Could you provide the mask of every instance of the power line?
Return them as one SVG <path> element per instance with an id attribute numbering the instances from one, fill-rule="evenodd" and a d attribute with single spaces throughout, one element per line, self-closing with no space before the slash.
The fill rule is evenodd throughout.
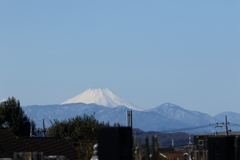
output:
<path id="1" fill-rule="evenodd" d="M 191 130 L 203 128 L 212 127 L 226 127 L 226 126 L 236 127 L 240 127 L 240 125 L 238 124 L 236 124 L 228 122 L 226 123 L 217 123 L 205 125 L 192 127 L 184 128 L 176 129 L 161 131 L 155 131 L 140 133 L 136 133 L 136 135 L 143 134 L 153 134 L 166 133 L 175 132 L 182 131 Z M 229 131 L 228 128 L 228 127 L 227 128 L 226 130 Z"/>
<path id="2" fill-rule="evenodd" d="M 215 126 L 217 124 L 210 124 L 206 125 L 198 126 L 195 127 L 183 128 L 171 130 L 168 130 L 162 131 L 162 133 L 173 132 L 181 131 L 190 130 L 204 128 Z"/>

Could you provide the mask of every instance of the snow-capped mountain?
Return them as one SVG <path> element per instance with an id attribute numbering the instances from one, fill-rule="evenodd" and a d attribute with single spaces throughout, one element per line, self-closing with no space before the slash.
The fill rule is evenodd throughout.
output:
<path id="1" fill-rule="evenodd" d="M 89 104 L 94 103 L 98 105 L 100 105 L 112 108 L 119 106 L 125 106 L 133 110 L 137 110 L 141 111 L 143 109 L 141 109 L 127 101 L 114 94 L 113 92 L 106 88 L 90 88 L 82 93 L 62 103 L 62 104 L 81 103 Z"/>
<path id="2" fill-rule="evenodd" d="M 143 110 L 135 106 L 129 102 L 123 99 L 116 95 L 107 88 L 91 88 L 80 94 L 66 101 L 61 104 L 52 105 L 32 106 L 24 106 L 22 107 L 28 117 L 35 121 L 37 127 L 42 127 L 42 119 L 45 119 L 46 126 L 49 127 L 54 119 L 63 120 L 74 117 L 78 115 L 94 115 L 96 119 L 100 121 L 109 122 L 112 126 L 114 123 L 118 123 L 122 126 L 126 126 L 126 110 L 133 110 L 133 128 L 139 128 L 145 131 L 171 131 L 180 129 L 185 128 L 194 127 L 199 129 L 189 130 L 185 130 L 185 132 L 198 133 L 208 133 L 213 131 L 220 131 L 222 130 L 214 127 L 216 122 L 222 123 L 222 120 L 218 120 L 224 118 L 227 114 L 229 117 L 229 122 L 234 122 L 236 123 L 240 121 L 239 114 L 229 113 L 223 113 L 213 117 L 205 113 L 194 111 L 187 110 L 179 106 L 169 103 L 165 103 L 161 105 L 151 109 Z M 211 124 L 214 124 L 206 127 L 208 128 L 199 128 L 199 126 L 203 126 Z"/>

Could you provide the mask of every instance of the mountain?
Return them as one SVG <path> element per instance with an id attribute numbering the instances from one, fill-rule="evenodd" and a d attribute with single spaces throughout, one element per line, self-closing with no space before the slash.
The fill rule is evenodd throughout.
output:
<path id="1" fill-rule="evenodd" d="M 224 122 L 225 124 L 225 116 L 227 116 L 227 120 L 232 123 L 235 123 L 240 124 L 240 113 L 238 113 L 227 111 L 229 112 L 224 112 L 220 113 L 213 117 L 215 117 L 215 118 L 220 120 L 220 122 Z"/>
<path id="2" fill-rule="evenodd" d="M 8 99 L 2 99 L 1 98 L 0 103 L 6 101 Z"/>
<path id="3" fill-rule="evenodd" d="M 133 119 L 133 128 L 139 128 L 144 130 L 145 131 L 159 131 L 168 130 L 172 129 L 179 128 L 179 126 L 186 127 L 188 127 L 188 125 L 180 121 L 179 121 L 165 117 L 163 117 L 154 112 L 138 111 L 134 110 L 132 111 Z M 126 111 L 130 109 L 123 106 L 119 106 L 115 108 L 105 108 L 96 113 L 96 118 L 101 121 L 108 121 L 113 123 L 118 123 L 122 126 L 126 126 Z"/>
<path id="4" fill-rule="evenodd" d="M 95 115 L 95 118 L 101 122 L 103 121 L 108 122 L 112 125 L 115 123 L 119 123 L 122 127 L 126 125 L 126 111 L 130 109 L 124 106 L 119 106 L 112 108 L 99 105 L 95 104 L 74 103 L 70 104 L 57 105 L 53 105 L 37 106 L 39 105 L 31 106 L 24 106 L 22 107 L 25 112 L 31 119 L 35 121 L 37 127 L 42 127 L 42 119 L 45 119 L 45 123 L 46 127 L 49 127 L 54 119 L 63 120 L 74 117 L 78 115 L 82 116 L 83 114 L 90 115 Z M 184 127 L 189 127 L 188 125 L 180 121 L 163 117 L 158 114 L 154 112 L 133 110 L 133 127 L 142 129 L 145 131 L 160 131 L 179 128 Z"/>
<path id="5" fill-rule="evenodd" d="M 152 109 L 146 110 L 144 111 L 132 110 L 133 116 L 133 128 L 139 128 L 145 131 L 158 131 L 163 132 L 167 130 L 175 130 L 177 129 L 193 127 L 201 125 L 205 125 L 217 122 L 219 122 L 214 118 L 206 114 L 199 112 L 186 110 L 179 106 L 170 103 L 166 103 Z M 124 106 L 119 106 L 111 108 L 93 103 L 89 104 L 81 103 L 72 103 L 70 104 L 64 104 L 37 106 L 39 105 L 29 106 L 24 106 L 22 107 L 25 112 L 31 119 L 35 121 L 37 127 L 42 127 L 42 119 L 46 119 L 45 120 L 46 127 L 49 127 L 54 119 L 63 120 L 74 117 L 78 115 L 81 116 L 85 114 L 88 115 L 94 115 L 97 120 L 106 122 L 110 122 L 111 125 L 118 123 L 122 126 L 126 126 L 126 111 L 130 109 Z M 207 128 L 194 130 L 187 130 L 183 132 L 196 133 L 207 133 L 211 132 L 216 129 L 212 126 Z"/>
<path id="6" fill-rule="evenodd" d="M 197 127 L 205 125 L 210 125 L 206 128 L 200 128 L 192 130 L 184 130 L 184 132 L 199 133 L 207 133 L 215 131 L 219 131 L 223 128 L 215 128 L 215 123 L 220 122 L 223 122 L 218 120 L 224 118 L 226 113 L 223 113 L 213 117 L 207 114 L 196 111 L 187 110 L 177 105 L 169 103 L 165 103 L 154 108 L 146 110 L 143 110 L 135 106 L 129 102 L 123 99 L 116 95 L 107 88 L 91 88 L 76 96 L 66 101 L 61 104 L 51 105 L 46 105 L 38 106 L 38 105 L 22 107 L 25 112 L 31 119 L 35 121 L 37 127 L 42 127 L 42 119 L 45 119 L 46 126 L 49 127 L 54 119 L 63 120 L 74 117 L 78 115 L 94 115 L 97 120 L 106 122 L 110 122 L 111 125 L 118 123 L 122 126 L 126 125 L 126 110 L 132 110 L 133 116 L 133 128 L 138 128 L 145 131 L 158 131 L 162 132 L 164 131 L 182 129 L 182 128 Z M 229 121 L 237 123 L 240 121 L 239 114 L 233 113 L 228 113 Z"/>
<path id="7" fill-rule="evenodd" d="M 74 117 L 78 115 L 81 116 L 84 114 L 88 115 L 92 115 L 100 110 L 107 107 L 94 104 L 74 103 L 72 104 L 67 104 L 61 105 L 57 104 L 53 105 L 38 105 L 26 106 L 22 106 L 23 109 L 28 116 L 29 117 L 35 122 L 37 127 L 40 128 L 42 127 L 42 119 L 46 119 L 45 120 L 46 127 L 49 127 L 51 125 L 50 121 L 52 121 L 55 119 L 62 120 L 66 120 L 69 118 L 70 118 Z"/>
<path id="8" fill-rule="evenodd" d="M 125 106 L 128 108 L 141 111 L 143 109 L 141 109 L 127 101 L 114 94 L 113 92 L 106 88 L 90 88 L 82 93 L 62 103 L 62 104 L 81 103 L 89 104 L 94 103 L 98 105 L 100 105 L 112 108 L 119 106 Z"/>
<path id="9" fill-rule="evenodd" d="M 219 120 L 205 113 L 202 113 L 197 111 L 193 111 L 187 110 L 177 105 L 169 103 L 164 103 L 164 104 L 148 110 L 148 111 L 152 111 L 157 113 L 162 116 L 177 120 L 185 123 L 189 125 L 190 126 L 198 126 L 215 123 Z"/>

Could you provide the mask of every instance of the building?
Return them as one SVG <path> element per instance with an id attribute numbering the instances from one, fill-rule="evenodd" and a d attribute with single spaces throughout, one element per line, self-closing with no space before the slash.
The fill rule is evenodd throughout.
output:
<path id="1" fill-rule="evenodd" d="M 240 132 L 229 132 L 226 136 L 226 132 L 222 132 L 220 133 L 216 133 L 199 135 L 195 135 L 194 138 L 194 149 L 193 154 L 194 160 L 240 160 L 240 145 L 239 147 L 240 141 Z"/>
<path id="2" fill-rule="evenodd" d="M 77 150 L 75 148 L 72 144 L 63 138 L 51 137 L 18 137 L 16 136 L 11 132 L 7 129 L 3 128 L 0 128 L 0 158 L 13 158 L 14 152 L 43 152 L 44 156 L 62 155 L 66 156 L 67 159 L 72 160 L 77 160 L 78 158 Z"/>

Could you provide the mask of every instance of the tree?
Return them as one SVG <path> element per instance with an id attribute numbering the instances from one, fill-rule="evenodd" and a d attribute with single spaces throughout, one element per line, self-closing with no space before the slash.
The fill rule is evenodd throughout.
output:
<path id="1" fill-rule="evenodd" d="M 10 98 L 10 97 L 5 101 L 0 103 L 0 125 L 5 128 L 7 128 L 15 134 L 15 135 L 20 136 L 28 136 L 30 135 L 30 131 L 31 125 L 32 123 L 32 131 L 33 131 L 35 127 L 35 123 L 28 118 L 24 113 L 23 109 L 20 106 L 20 101 L 15 99 L 14 97 Z"/>
<path id="2" fill-rule="evenodd" d="M 97 128 L 101 126 L 109 126 L 109 123 L 99 122 L 99 121 L 95 119 L 93 115 L 90 116 L 86 115 L 81 116 L 77 116 L 74 118 L 69 118 L 68 120 L 60 121 L 55 119 L 54 121 L 49 121 L 51 122 L 51 126 L 48 129 L 49 131 L 49 135 L 55 137 L 63 137 L 73 142 L 76 142 L 83 139 L 88 139 L 95 140 L 97 137 Z"/>
<path id="3" fill-rule="evenodd" d="M 98 119 L 97 121 L 93 115 L 89 116 L 87 115 L 83 115 L 83 117 L 79 116 L 77 116 L 74 118 L 70 118 L 67 120 L 61 121 L 57 120 L 51 121 L 51 126 L 48 128 L 49 132 L 49 136 L 58 137 L 63 137 L 75 144 L 77 151 L 78 151 L 79 159 L 84 160 L 89 160 L 91 157 L 93 152 L 93 148 L 92 150 L 94 144 L 97 143 L 97 128 L 103 126 L 109 126 L 109 123 L 99 122 Z"/>

